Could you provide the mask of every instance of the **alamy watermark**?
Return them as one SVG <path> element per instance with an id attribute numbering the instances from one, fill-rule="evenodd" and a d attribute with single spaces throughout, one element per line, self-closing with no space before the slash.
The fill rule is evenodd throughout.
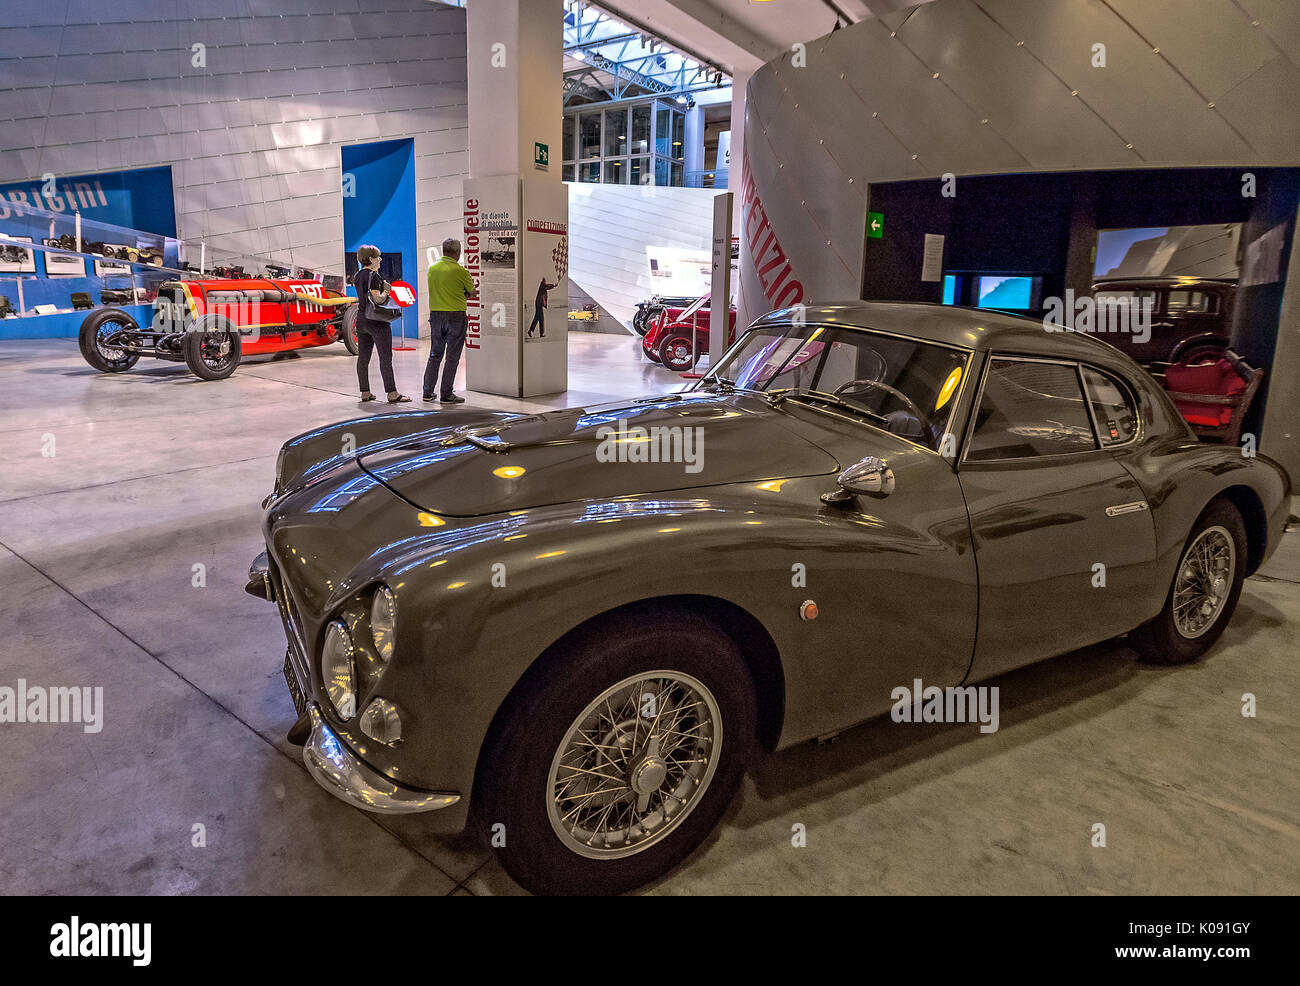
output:
<path id="1" fill-rule="evenodd" d="M 702 472 L 704 455 L 703 428 L 699 426 L 629 426 L 626 419 L 619 419 L 617 428 L 607 424 L 597 429 L 596 436 L 600 441 L 596 450 L 597 462 L 644 463 L 682 463 L 687 474 Z"/>
<path id="2" fill-rule="evenodd" d="M 894 722 L 920 723 L 939 722 L 957 723 L 980 722 L 980 733 L 993 733 L 999 729 L 999 688 L 984 686 L 951 687 L 925 686 L 920 678 L 914 679 L 912 687 L 898 686 L 891 691 L 891 698 L 895 700 L 890 713 Z"/>
<path id="3" fill-rule="evenodd" d="M 103 729 L 103 686 L 50 686 L 29 685 L 25 679 L 19 678 L 16 687 L 0 686 L 0 724 L 43 723 L 63 724 L 72 723 L 82 724 L 84 733 L 95 734 Z"/>
<path id="4" fill-rule="evenodd" d="M 57 958 L 130 958 L 134 966 L 141 967 L 151 965 L 151 923 L 82 923 L 77 915 L 73 915 L 67 923 L 57 923 L 51 926 L 50 956 Z"/>
<path id="5" fill-rule="evenodd" d="M 1045 299 L 1043 325 L 1049 332 L 1070 331 L 1101 334 L 1112 333 L 1132 334 L 1134 343 L 1145 344 L 1151 337 L 1153 299 L 1122 295 L 1107 295 L 1097 298 L 1085 294 L 1076 298 L 1073 289 L 1067 289 L 1064 298 L 1052 296 Z"/>

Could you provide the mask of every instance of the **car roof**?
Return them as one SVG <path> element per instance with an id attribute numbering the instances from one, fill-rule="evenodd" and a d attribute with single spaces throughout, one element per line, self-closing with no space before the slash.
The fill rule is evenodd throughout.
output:
<path id="1" fill-rule="evenodd" d="M 1237 279 L 1190 275 L 1136 276 L 1117 276 L 1099 277 L 1094 279 L 1094 286 L 1104 286 L 1108 288 L 1120 286 L 1159 287 L 1225 287 L 1234 288 L 1238 286 Z"/>
<path id="2" fill-rule="evenodd" d="M 806 322 L 888 332 L 930 342 L 973 350 L 1034 355 L 1130 365 L 1131 361 L 1118 350 L 1093 334 L 1049 330 L 1041 320 L 989 310 L 923 302 L 873 302 L 856 301 L 777 310 L 754 321 L 753 326 L 787 323 L 797 316 Z"/>

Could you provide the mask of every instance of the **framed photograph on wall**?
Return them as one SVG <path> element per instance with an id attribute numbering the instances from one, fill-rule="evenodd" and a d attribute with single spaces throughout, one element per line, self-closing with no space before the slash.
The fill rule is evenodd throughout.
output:
<path id="1" fill-rule="evenodd" d="M 131 274 L 131 269 L 129 265 L 109 260 L 96 259 L 94 263 L 96 276 L 127 275 Z M 106 247 L 115 252 L 124 248 L 116 244 L 105 244 Z"/>
<path id="2" fill-rule="evenodd" d="M 29 247 L 23 247 L 21 243 L 32 243 L 32 237 L 6 237 L 0 239 L 0 272 L 7 273 L 35 273 L 36 269 L 35 264 L 34 251 Z"/>
<path id="3" fill-rule="evenodd" d="M 86 277 L 86 270 L 85 259 L 82 257 L 46 251 L 45 256 L 46 275 L 50 277 Z"/>

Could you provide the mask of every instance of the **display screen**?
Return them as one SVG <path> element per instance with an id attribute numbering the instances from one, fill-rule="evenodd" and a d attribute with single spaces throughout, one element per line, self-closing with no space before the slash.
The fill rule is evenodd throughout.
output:
<path id="1" fill-rule="evenodd" d="M 979 277 L 977 307 L 1022 310 L 1028 310 L 1031 306 L 1033 278 L 1029 276 L 997 276 L 985 275 Z"/>
<path id="2" fill-rule="evenodd" d="M 942 303 L 948 305 L 955 304 L 955 298 L 957 278 L 956 275 L 949 274 L 944 276 L 943 281 L 943 286 Z"/>

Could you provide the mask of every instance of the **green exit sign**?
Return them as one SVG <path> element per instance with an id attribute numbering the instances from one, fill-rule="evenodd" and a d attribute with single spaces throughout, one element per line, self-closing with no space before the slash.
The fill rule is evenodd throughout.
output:
<path id="1" fill-rule="evenodd" d="M 867 238 L 872 238 L 879 239 L 883 238 L 884 219 L 882 213 L 876 212 L 869 212 L 867 219 Z"/>
<path id="2" fill-rule="evenodd" d="M 548 145 L 538 142 L 534 142 L 534 164 L 536 169 L 547 170 L 549 166 L 549 150 Z"/>

